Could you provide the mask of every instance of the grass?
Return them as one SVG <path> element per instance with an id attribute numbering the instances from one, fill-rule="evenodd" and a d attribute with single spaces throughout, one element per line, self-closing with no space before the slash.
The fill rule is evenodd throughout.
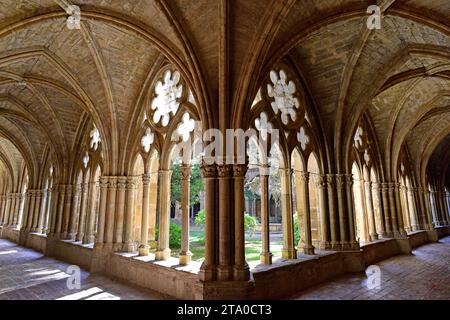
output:
<path id="1" fill-rule="evenodd" d="M 204 259 L 205 250 L 204 235 L 204 231 L 191 230 L 190 235 L 190 250 L 193 254 L 192 259 L 193 261 L 202 262 Z M 260 240 L 246 240 L 245 247 L 245 253 L 247 262 L 254 262 L 259 261 L 260 257 L 261 249 L 262 245 Z M 280 241 L 271 241 L 271 252 L 273 253 L 274 257 L 281 256 L 281 252 L 282 244 Z M 178 251 L 173 251 L 173 256 L 177 257 Z"/>

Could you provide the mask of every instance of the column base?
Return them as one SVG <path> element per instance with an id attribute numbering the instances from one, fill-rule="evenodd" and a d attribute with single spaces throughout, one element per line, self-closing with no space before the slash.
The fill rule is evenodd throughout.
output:
<path id="1" fill-rule="evenodd" d="M 353 250 L 352 245 L 353 244 L 347 241 L 342 241 L 341 244 L 341 249 L 342 251 L 346 251 Z"/>
<path id="2" fill-rule="evenodd" d="M 123 243 L 114 243 L 113 248 L 114 252 L 121 252 L 124 245 Z"/>
<path id="3" fill-rule="evenodd" d="M 73 241 L 75 241 L 76 237 L 76 233 L 69 233 L 68 236 L 68 240 Z"/>
<path id="4" fill-rule="evenodd" d="M 192 253 L 189 251 L 184 253 L 182 252 L 179 257 L 179 261 L 180 265 L 187 265 L 191 263 L 192 259 Z"/>
<path id="5" fill-rule="evenodd" d="M 90 244 L 95 242 L 95 236 L 91 235 L 93 236 L 84 236 L 83 239 L 82 243 L 85 244 Z"/>
<path id="6" fill-rule="evenodd" d="M 125 252 L 132 253 L 130 252 L 135 252 L 136 250 L 135 251 L 135 246 L 133 242 L 131 241 L 126 242 L 123 246 L 123 249 L 121 249 Z"/>
<path id="7" fill-rule="evenodd" d="M 371 242 L 379 240 L 378 239 L 378 234 L 371 234 L 370 236 L 370 240 Z"/>
<path id="8" fill-rule="evenodd" d="M 243 265 L 245 266 L 239 266 L 235 265 L 233 268 L 233 277 L 235 281 L 248 281 L 250 278 L 250 272 L 248 264 Z"/>
<path id="9" fill-rule="evenodd" d="M 83 242 L 84 236 L 84 234 L 80 233 L 82 234 L 77 234 L 76 238 L 75 239 L 76 242 Z"/>
<path id="10" fill-rule="evenodd" d="M 285 259 L 297 259 L 297 254 L 296 249 L 292 248 L 283 248 L 282 251 L 282 258 Z"/>
<path id="11" fill-rule="evenodd" d="M 341 246 L 340 242 L 336 241 L 332 241 L 330 245 L 331 245 L 330 248 L 335 251 L 339 251 L 341 250 Z"/>
<path id="12" fill-rule="evenodd" d="M 261 253 L 260 256 L 260 260 L 261 264 L 269 265 L 273 263 L 272 262 L 273 254 L 269 252 L 265 253 Z"/>
<path id="13" fill-rule="evenodd" d="M 314 255 L 315 251 L 315 248 L 313 246 L 303 245 L 300 247 L 299 245 L 299 252 L 300 252 L 306 255 Z"/>
<path id="14" fill-rule="evenodd" d="M 412 250 L 411 245 L 411 243 L 408 237 L 400 237 L 395 239 L 398 244 L 400 248 L 400 251 L 405 254 L 411 254 Z"/>
<path id="15" fill-rule="evenodd" d="M 217 268 L 217 279 L 220 281 L 227 281 L 232 280 L 233 276 L 233 267 L 229 265 L 219 265 Z"/>
<path id="16" fill-rule="evenodd" d="M 168 248 L 162 250 L 156 251 L 155 257 L 157 261 L 169 260 L 171 254 L 171 250 Z"/>
<path id="17" fill-rule="evenodd" d="M 216 275 L 215 270 L 215 266 L 213 265 L 205 265 L 204 262 L 201 266 L 198 276 L 199 276 L 199 280 L 203 282 L 206 282 L 215 280 Z"/>
<path id="18" fill-rule="evenodd" d="M 138 248 L 139 256 L 148 256 L 149 254 L 149 246 L 147 245 L 143 245 Z"/>
<path id="19" fill-rule="evenodd" d="M 249 300 L 253 298 L 254 292 L 254 281 L 214 281 L 206 282 L 198 281 L 195 288 L 195 298 L 199 300 Z"/>

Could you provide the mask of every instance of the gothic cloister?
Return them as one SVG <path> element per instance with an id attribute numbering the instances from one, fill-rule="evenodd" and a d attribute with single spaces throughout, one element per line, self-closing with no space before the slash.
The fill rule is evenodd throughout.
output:
<path id="1" fill-rule="evenodd" d="M 32 251 L 59 266 L 74 265 L 93 275 L 100 287 L 116 280 L 150 292 L 129 291 L 123 298 L 234 299 L 276 299 L 302 296 L 303 291 L 342 277 L 359 277 L 371 265 L 387 266 L 386 273 L 394 279 L 399 266 L 414 266 L 413 250 L 448 274 L 438 260 L 450 258 L 435 247 L 448 249 L 450 230 L 450 8 L 449 0 L 121 0 L 1 0 L 0 11 L 0 258 L 17 255 Z M 0 279 L 14 268 L 0 265 Z M 254 221 L 254 231 L 248 231 L 248 221 Z M 324 292 L 310 297 L 327 298 Z"/>

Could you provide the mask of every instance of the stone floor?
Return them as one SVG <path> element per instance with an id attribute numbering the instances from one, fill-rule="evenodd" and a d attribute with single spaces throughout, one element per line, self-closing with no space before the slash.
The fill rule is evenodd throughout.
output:
<path id="1" fill-rule="evenodd" d="M 381 262 L 377 264 L 381 272 L 381 287 L 370 290 L 367 287 L 367 278 L 363 275 L 347 275 L 305 291 L 297 295 L 292 299 L 311 300 L 392 300 L 450 300 L 450 237 L 447 237 L 434 244 L 430 244 L 420 247 L 413 251 L 413 255 L 408 255 L 398 256 Z"/>
<path id="2" fill-rule="evenodd" d="M 0 300 L 52 300 L 56 299 L 67 300 L 151 300 L 168 298 L 158 293 L 149 290 L 137 289 L 130 286 L 113 281 L 105 277 L 96 275 L 92 275 L 88 272 L 81 270 L 81 288 L 70 290 L 67 285 L 69 278 L 73 273 L 67 268 L 71 265 L 48 257 L 44 257 L 41 253 L 18 246 L 14 243 L 0 238 Z M 71 284 L 75 283 L 69 280 Z"/>

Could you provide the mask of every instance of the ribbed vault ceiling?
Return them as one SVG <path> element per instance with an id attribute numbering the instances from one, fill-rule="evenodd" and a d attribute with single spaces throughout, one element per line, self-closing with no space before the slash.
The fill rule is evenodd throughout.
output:
<path id="1" fill-rule="evenodd" d="M 108 1 L 81 0 L 71 1 L 82 8 L 83 30 L 69 30 L 66 26 L 66 15 L 62 7 L 70 2 L 49 0 L 2 0 L 0 6 L 0 130 L 8 133 L 8 138 L 0 140 L 3 149 L 16 145 L 16 151 L 9 155 L 11 161 L 15 161 L 19 149 L 27 150 L 27 158 L 41 164 L 46 146 L 51 149 L 61 164 L 69 165 L 72 156 L 79 148 L 86 118 L 92 119 L 99 125 L 106 141 L 111 141 L 112 153 L 119 154 L 125 142 L 137 104 L 150 74 L 159 64 L 163 55 L 173 54 L 168 59 L 186 67 L 187 74 L 200 73 L 205 85 L 196 84 L 194 91 L 207 97 L 208 105 L 214 106 L 218 100 L 219 42 L 217 24 L 220 6 L 211 0 L 148 0 Z M 244 73 L 267 69 L 271 63 L 287 54 L 295 61 L 307 84 L 321 120 L 327 141 L 332 145 L 331 156 L 340 159 L 361 116 L 366 113 L 371 117 L 385 166 L 394 168 L 402 147 L 407 145 L 418 174 L 425 164 L 420 160 L 430 158 L 433 165 L 443 170 L 447 164 L 439 161 L 450 148 L 449 132 L 450 112 L 450 2 L 446 0 L 395 0 L 377 1 L 384 12 L 381 30 L 370 31 L 365 27 L 367 7 L 374 1 L 344 0 L 286 1 L 264 0 L 234 0 L 229 3 L 232 16 L 230 38 L 230 103 L 236 100 Z M 250 69 L 247 64 L 252 58 L 252 41 L 262 37 L 262 19 L 278 6 L 284 18 L 275 22 L 265 53 L 255 62 L 261 66 Z M 128 27 L 104 18 L 99 13 L 131 22 Z M 214 118 L 218 115 L 217 107 L 209 107 Z M 428 146 L 438 146 L 432 156 Z"/>

